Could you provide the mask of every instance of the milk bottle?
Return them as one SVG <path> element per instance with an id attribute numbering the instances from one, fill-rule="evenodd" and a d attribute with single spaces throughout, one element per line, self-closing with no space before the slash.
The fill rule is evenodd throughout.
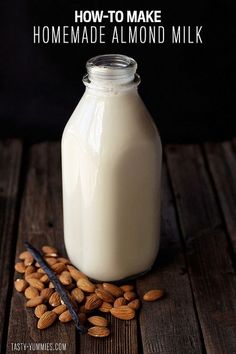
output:
<path id="1" fill-rule="evenodd" d="M 160 236 L 160 189 L 162 148 L 158 132 L 148 111 L 138 93 L 137 88 L 140 81 L 139 77 L 136 73 L 137 64 L 133 59 L 123 55 L 110 54 L 94 57 L 87 62 L 87 74 L 83 79 L 86 89 L 84 94 L 64 129 L 62 140 L 63 213 L 64 217 L 64 234 L 66 249 L 70 260 L 83 272 L 93 279 L 104 281 L 114 281 L 138 275 L 150 269 L 154 262 L 158 252 Z"/>

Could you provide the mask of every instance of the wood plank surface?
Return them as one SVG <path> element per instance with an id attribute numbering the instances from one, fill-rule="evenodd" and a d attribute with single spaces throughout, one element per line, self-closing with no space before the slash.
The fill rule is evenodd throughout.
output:
<path id="1" fill-rule="evenodd" d="M 203 353 L 201 340 L 201 336 L 197 319 L 195 313 L 188 272 L 176 218 L 174 203 L 168 178 L 165 164 L 163 165 L 162 186 L 162 206 L 161 229 L 161 246 L 157 261 L 152 271 L 137 281 L 137 288 L 141 298 L 147 290 L 158 288 L 164 288 L 167 292 L 165 298 L 159 301 L 152 303 L 143 302 L 143 306 L 140 312 L 140 319 L 141 333 L 143 345 L 143 353 L 146 354 L 156 353 L 197 354 Z"/>
<path id="2" fill-rule="evenodd" d="M 8 329 L 3 327 L 8 325 L 9 298 L 11 291 L 11 287 L 9 287 L 9 282 L 12 283 L 11 276 L 13 272 L 12 252 L 14 251 L 16 240 L 15 234 L 14 233 L 17 220 L 17 200 L 19 184 L 19 180 L 22 152 L 22 145 L 20 141 L 16 140 L 8 140 L 4 141 L 0 141 L 0 236 L 1 240 L 0 245 L 0 268 L 1 270 L 0 279 L 0 346 L 4 351 L 5 343 L 5 335 L 4 330 Z"/>
<path id="3" fill-rule="evenodd" d="M 216 188 L 221 207 L 229 236 L 230 236 L 233 247 L 234 252 L 236 255 L 236 138 L 232 142 L 216 143 L 208 143 L 204 146 L 206 155 L 209 165 L 210 172 Z"/>
<path id="4" fill-rule="evenodd" d="M 187 261 L 189 265 L 191 281 L 197 310 L 207 353 L 214 354 L 230 354 L 236 353 L 236 283 L 235 272 L 232 263 L 228 241 L 225 233 L 215 197 L 206 168 L 200 147 L 196 145 L 178 146 L 173 145 L 166 148 L 168 167 L 175 196 L 179 220 L 184 238 L 187 252 Z"/>
<path id="5" fill-rule="evenodd" d="M 0 304 L 0 336 L 4 335 L 3 350 L 7 339 L 6 352 L 12 352 L 12 343 L 34 344 L 39 343 L 65 343 L 67 348 L 56 353 L 105 354 L 149 354 L 153 353 L 210 354 L 236 354 L 236 280 L 232 257 L 231 246 L 222 221 L 220 207 L 223 213 L 228 232 L 235 247 L 236 157 L 236 141 L 220 144 L 208 144 L 204 145 L 205 161 L 201 149 L 198 145 L 170 145 L 165 148 L 170 182 L 165 163 L 163 168 L 162 241 L 158 259 L 152 271 L 136 281 L 139 295 L 152 288 L 166 288 L 166 296 L 161 300 L 154 303 L 144 303 L 138 320 L 122 321 L 109 316 L 111 323 L 111 337 L 98 339 L 86 335 L 80 336 L 76 331 L 72 322 L 64 325 L 57 323 L 43 332 L 36 329 L 37 320 L 33 314 L 33 310 L 25 308 L 25 298 L 14 290 L 11 302 L 8 336 L 6 331 L 8 322 L 5 317 L 5 328 L 2 320 L 8 313 L 6 300 L 13 284 L 14 232 L 16 228 L 18 183 L 22 149 L 20 141 L 0 143 L 0 229 L 2 237 L 0 248 L 0 265 L 2 269 L 0 280 L 1 299 Z M 23 240 L 28 240 L 38 248 L 47 243 L 54 245 L 65 255 L 63 236 L 61 182 L 60 143 L 43 143 L 33 145 L 29 152 L 28 161 L 28 169 L 21 206 L 16 256 L 24 249 Z M 49 353 L 45 350 L 34 350 L 35 353 Z M 24 353 L 32 353 L 28 345 Z"/>
<path id="6" fill-rule="evenodd" d="M 16 261 L 18 255 L 24 248 L 23 240 L 27 240 L 38 248 L 45 244 L 50 244 L 55 245 L 64 254 L 62 222 L 61 176 L 60 149 L 60 145 L 53 143 L 42 143 L 32 147 L 30 151 L 28 172 L 22 204 L 20 218 L 19 230 L 16 254 Z M 76 352 L 75 329 L 74 325 L 70 323 L 63 325 L 58 322 L 43 332 L 36 329 L 37 320 L 33 313 L 33 309 L 25 309 L 25 296 L 14 291 L 11 304 L 10 322 L 8 334 L 8 344 L 7 348 L 8 352 L 12 352 L 12 343 L 23 343 L 27 344 L 46 343 L 66 343 L 66 351 L 62 350 L 57 351 L 57 353 L 66 353 L 70 354 Z M 34 353 L 46 353 L 49 351 L 43 350 L 34 350 Z M 29 347 L 23 353 L 32 353 Z M 15 273 L 15 278 L 20 276 Z"/>

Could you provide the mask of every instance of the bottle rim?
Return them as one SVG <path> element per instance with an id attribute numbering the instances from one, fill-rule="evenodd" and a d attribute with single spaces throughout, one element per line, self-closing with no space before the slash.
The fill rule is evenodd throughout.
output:
<path id="1" fill-rule="evenodd" d="M 103 54 L 105 55 L 100 55 L 93 57 L 87 61 L 86 66 L 87 70 L 89 71 L 93 69 L 94 68 L 99 68 L 100 70 L 110 68 L 108 69 L 115 70 L 120 70 L 132 68 L 135 72 L 137 68 L 137 62 L 132 58 L 128 56 L 120 54 Z"/>
<path id="2" fill-rule="evenodd" d="M 137 86 L 140 82 L 140 78 L 136 72 L 137 68 L 137 62 L 132 58 L 128 56 L 120 54 L 106 54 L 97 56 L 96 56 L 88 60 L 86 64 L 87 74 L 83 77 L 83 81 L 86 86 L 95 86 L 99 89 L 99 86 L 108 86 L 112 85 L 117 86 L 127 86 L 133 85 Z"/>

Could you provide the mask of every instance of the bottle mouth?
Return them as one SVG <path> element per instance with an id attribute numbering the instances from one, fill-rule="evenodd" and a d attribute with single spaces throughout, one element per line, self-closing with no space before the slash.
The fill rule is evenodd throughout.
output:
<path id="1" fill-rule="evenodd" d="M 137 66 L 137 65 L 136 61 L 132 58 L 125 55 L 117 54 L 107 54 L 105 55 L 100 55 L 92 58 L 87 61 L 86 67 L 88 71 L 92 69 L 93 68 L 105 69 L 120 70 L 124 69 L 133 68 L 136 72 Z"/>
<path id="2" fill-rule="evenodd" d="M 116 85 L 120 86 L 134 83 L 133 84 L 137 85 L 140 81 L 139 77 L 136 73 L 137 67 L 136 61 L 132 58 L 125 55 L 117 54 L 107 54 L 94 57 L 88 60 L 86 64 L 87 71 L 87 75 L 84 76 L 83 80 L 86 86 L 90 84 L 95 84 L 96 87 L 100 85 L 105 86 Z"/>

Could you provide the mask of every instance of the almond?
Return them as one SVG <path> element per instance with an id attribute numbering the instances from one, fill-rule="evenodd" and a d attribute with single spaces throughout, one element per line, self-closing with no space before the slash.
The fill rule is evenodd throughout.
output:
<path id="1" fill-rule="evenodd" d="M 85 296 L 82 290 L 76 287 L 77 288 L 75 288 L 71 291 L 71 295 L 73 299 L 74 298 L 78 303 L 80 303 L 84 300 Z"/>
<path id="2" fill-rule="evenodd" d="M 49 282 L 49 278 L 47 274 L 46 274 L 42 275 L 42 277 L 40 279 L 40 281 L 44 283 L 48 283 Z"/>
<path id="3" fill-rule="evenodd" d="M 70 265 L 67 265 L 67 269 L 68 269 L 72 277 L 75 281 L 77 281 L 82 278 L 84 279 L 88 279 L 88 277 L 83 273 L 78 270 L 74 267 Z"/>
<path id="4" fill-rule="evenodd" d="M 48 286 L 50 287 L 48 288 L 53 288 L 54 289 L 55 288 L 54 284 L 50 281 Z"/>
<path id="5" fill-rule="evenodd" d="M 39 267 L 41 268 L 38 268 L 37 272 L 41 274 L 45 274 L 45 270 L 44 272 L 43 268 Z"/>
<path id="6" fill-rule="evenodd" d="M 18 292 L 22 292 L 26 289 L 28 285 L 26 281 L 23 279 L 16 279 L 15 284 L 14 282 L 15 288 Z"/>
<path id="7" fill-rule="evenodd" d="M 102 300 L 95 294 L 93 294 L 89 296 L 86 301 L 85 305 L 85 309 L 89 311 L 93 310 L 101 306 L 102 302 Z"/>
<path id="8" fill-rule="evenodd" d="M 55 307 L 52 311 L 56 313 L 57 315 L 61 315 L 62 313 L 66 311 L 67 308 L 66 305 L 62 304 L 60 305 Z"/>
<path id="9" fill-rule="evenodd" d="M 120 297 L 116 299 L 113 305 L 115 308 L 118 307 L 122 306 L 127 304 L 127 300 L 123 297 Z"/>
<path id="10" fill-rule="evenodd" d="M 126 305 L 124 305 L 116 308 L 112 308 L 110 311 L 113 316 L 120 319 L 125 320 L 130 320 L 134 318 L 135 316 L 135 311 L 131 308 Z"/>
<path id="11" fill-rule="evenodd" d="M 106 302 L 113 303 L 115 299 L 114 299 L 113 295 L 109 292 L 103 289 L 96 289 L 95 292 L 97 296 L 101 299 Z"/>
<path id="12" fill-rule="evenodd" d="M 30 299 L 26 302 L 26 307 L 36 307 L 38 305 L 43 303 L 44 299 L 42 296 L 38 296 L 34 297 Z"/>
<path id="13" fill-rule="evenodd" d="M 59 279 L 63 285 L 70 285 L 72 282 L 72 278 L 69 271 L 63 271 L 59 277 Z"/>
<path id="14" fill-rule="evenodd" d="M 136 299 L 132 300 L 132 301 L 128 303 L 128 307 L 133 308 L 131 309 L 137 310 L 141 307 L 141 303 L 139 299 Z"/>
<path id="15" fill-rule="evenodd" d="M 88 321 L 95 326 L 99 326 L 106 327 L 108 324 L 108 320 L 106 318 L 99 316 L 92 316 L 88 318 Z"/>
<path id="16" fill-rule="evenodd" d="M 46 252 L 45 257 L 52 257 L 57 258 L 58 256 L 58 254 L 56 253 L 47 253 Z"/>
<path id="17" fill-rule="evenodd" d="M 59 262 L 54 264 L 51 266 L 51 268 L 55 273 L 60 274 L 65 268 L 66 267 L 64 263 L 61 262 L 60 264 Z"/>
<path id="18" fill-rule="evenodd" d="M 154 301 L 159 299 L 163 297 L 164 295 L 164 290 L 162 289 L 155 289 L 151 290 L 145 293 L 143 297 L 143 300 L 148 301 Z"/>
<path id="19" fill-rule="evenodd" d="M 55 291 L 50 297 L 49 300 L 49 304 L 54 307 L 59 306 L 61 303 L 61 299 L 59 293 Z"/>
<path id="20" fill-rule="evenodd" d="M 70 314 L 69 310 L 64 311 L 59 317 L 59 320 L 64 323 L 68 322 L 72 320 L 71 314 Z"/>
<path id="21" fill-rule="evenodd" d="M 31 286 L 30 286 L 26 288 L 24 294 L 27 299 L 31 299 L 36 297 L 40 294 L 39 293 L 38 289 L 35 288 Z"/>
<path id="22" fill-rule="evenodd" d="M 110 330 L 108 328 L 104 327 L 103 327 L 96 326 L 92 327 L 88 329 L 88 333 L 90 336 L 97 337 L 105 337 L 109 336 L 110 332 Z"/>
<path id="23" fill-rule="evenodd" d="M 54 289 L 50 288 L 45 288 L 42 290 L 41 291 L 40 295 L 43 296 L 43 297 L 45 301 L 48 301 L 51 296 L 54 292 Z"/>
<path id="24" fill-rule="evenodd" d="M 126 284 L 119 287 L 123 290 L 123 292 L 133 291 L 134 287 L 135 286 L 131 285 Z"/>
<path id="25" fill-rule="evenodd" d="M 24 260 L 24 264 L 25 266 L 29 266 L 33 264 L 34 263 L 34 259 L 32 255 L 31 254 L 26 258 Z"/>
<path id="26" fill-rule="evenodd" d="M 78 288 L 79 288 L 84 291 L 90 293 L 94 292 L 96 288 L 94 284 L 87 279 L 83 278 L 80 278 L 77 282 L 77 284 Z"/>
<path id="27" fill-rule="evenodd" d="M 122 296 L 123 294 L 123 290 L 119 287 L 116 285 L 108 283 L 103 283 L 103 288 L 110 293 L 115 297 L 117 298 Z"/>
<path id="28" fill-rule="evenodd" d="M 38 321 L 37 326 L 38 329 L 44 329 L 48 327 L 54 323 L 57 317 L 57 314 L 55 312 L 51 311 L 46 311 L 41 317 Z"/>
<path id="29" fill-rule="evenodd" d="M 32 256 L 30 252 L 28 251 L 24 251 L 20 253 L 19 258 L 20 260 L 24 260 L 31 256 Z"/>
<path id="30" fill-rule="evenodd" d="M 44 257 L 45 260 L 48 265 L 51 266 L 55 264 L 55 262 L 56 264 L 58 260 L 52 257 Z"/>
<path id="31" fill-rule="evenodd" d="M 67 264 L 71 264 L 71 262 L 67 259 L 63 257 L 60 257 L 56 260 L 59 262 L 63 263 L 67 265 Z"/>
<path id="32" fill-rule="evenodd" d="M 25 273 L 26 267 L 23 262 L 19 262 L 15 264 L 15 270 L 19 273 Z"/>
<path id="33" fill-rule="evenodd" d="M 48 253 L 58 253 L 57 249 L 53 247 L 46 245 L 45 244 L 42 248 L 43 253 L 47 254 Z"/>
<path id="34" fill-rule="evenodd" d="M 127 301 L 131 301 L 135 299 L 136 297 L 137 299 L 137 294 L 135 292 L 129 291 L 127 293 L 126 291 L 123 295 L 124 297 Z"/>
<path id="35" fill-rule="evenodd" d="M 103 302 L 101 306 L 99 307 L 99 311 L 106 313 L 109 313 L 112 307 L 112 306 L 111 304 L 107 302 Z"/>
<path id="36" fill-rule="evenodd" d="M 44 304 L 39 304 L 41 305 L 37 305 L 34 312 L 36 316 L 36 317 L 40 318 L 47 310 L 47 306 Z"/>
<path id="37" fill-rule="evenodd" d="M 27 279 L 26 279 L 29 284 L 33 287 L 41 291 L 44 287 L 44 284 L 39 280 L 35 278 L 30 278 L 30 280 L 28 276 Z"/>
<path id="38" fill-rule="evenodd" d="M 32 265 L 28 266 L 27 265 L 25 272 L 25 277 L 35 272 L 36 272 L 36 268 Z"/>
<path id="39" fill-rule="evenodd" d="M 25 276 L 26 281 L 28 281 L 28 279 L 34 279 L 32 278 L 36 279 L 40 279 L 42 276 L 43 275 L 37 272 L 33 272 L 33 273 L 28 274 L 30 275 Z"/>

